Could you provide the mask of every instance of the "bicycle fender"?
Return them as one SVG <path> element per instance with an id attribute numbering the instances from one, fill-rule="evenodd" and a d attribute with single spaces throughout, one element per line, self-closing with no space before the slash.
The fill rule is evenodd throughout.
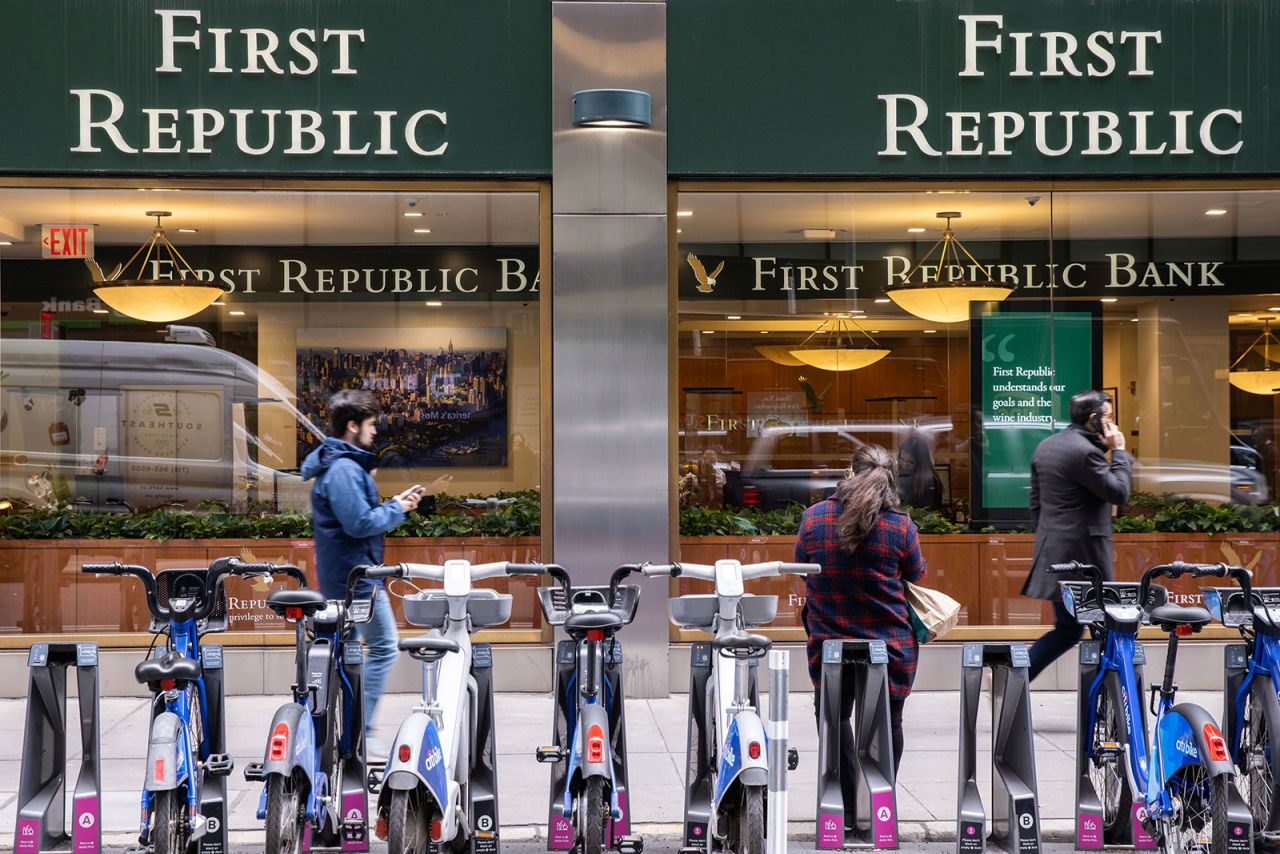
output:
<path id="1" fill-rule="evenodd" d="M 580 732 L 576 747 L 581 753 L 573 758 L 580 760 L 580 772 L 583 779 L 595 776 L 603 776 L 612 786 L 612 754 L 609 736 L 610 730 L 607 712 L 602 704 L 594 703 L 581 707 L 578 724 Z M 589 762 L 587 752 L 588 740 L 592 729 L 598 727 L 604 738 L 604 752 L 601 762 Z"/>
<path id="2" fill-rule="evenodd" d="M 384 790 L 410 790 L 422 786 L 443 812 L 450 804 L 448 783 L 441 740 L 434 721 L 425 713 L 415 712 L 402 723 L 393 742 L 394 747 L 386 768 Z M 406 758 L 401 759 L 400 745 L 409 747 Z"/>
<path id="3" fill-rule="evenodd" d="M 747 785 L 767 784 L 768 778 L 767 751 L 767 741 L 762 724 L 758 716 L 752 713 L 739 713 L 731 722 L 721 749 L 713 805 L 717 809 L 721 800 L 732 784 L 740 777 Z M 761 744 L 760 756 L 752 760 L 744 747 L 756 741 Z"/>
<path id="4" fill-rule="evenodd" d="M 288 703 L 279 708 L 272 720 L 264 756 L 263 770 L 266 775 L 277 774 L 287 777 L 292 775 L 295 769 L 301 770 L 308 781 L 314 781 L 315 771 L 315 745 L 314 724 L 308 709 L 296 703 Z M 287 729 L 286 749 L 283 758 L 271 760 L 271 740 L 281 725 Z"/>
<path id="5" fill-rule="evenodd" d="M 1234 777 L 1235 770 L 1223 737 L 1214 718 L 1204 709 L 1192 703 L 1180 703 L 1173 707 L 1162 723 L 1161 735 L 1164 760 L 1166 767 L 1171 763 L 1170 753 L 1204 764 L 1210 775 L 1227 774 Z M 1189 735 L 1194 741 L 1194 758 L 1186 748 L 1190 746 L 1182 739 Z M 1175 767 L 1182 767 L 1187 762 L 1177 761 Z"/>
<path id="6" fill-rule="evenodd" d="M 153 719 L 150 730 L 147 756 L 145 789 L 151 792 L 173 790 L 185 783 L 188 771 L 185 767 L 184 727 L 180 718 L 172 712 L 162 712 Z"/>

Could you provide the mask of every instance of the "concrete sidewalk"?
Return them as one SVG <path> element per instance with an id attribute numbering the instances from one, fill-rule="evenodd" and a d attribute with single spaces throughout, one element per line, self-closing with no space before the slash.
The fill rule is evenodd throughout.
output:
<path id="1" fill-rule="evenodd" d="M 906 750 L 899 776 L 898 805 L 903 840 L 954 839 L 958 760 L 959 692 L 916 692 L 907 703 L 904 718 Z M 687 695 L 675 695 L 663 700 L 627 700 L 628 745 L 631 766 L 633 819 L 640 832 L 653 837 L 677 836 L 682 819 Z M 549 739 L 553 703 L 546 694 L 498 694 L 497 705 L 501 825 L 508 840 L 545 838 L 549 771 L 535 762 L 532 750 Z M 129 698 L 102 699 L 103 832 L 117 842 L 136 831 L 139 790 L 143 774 L 148 723 L 147 701 Z M 1042 824 L 1045 839 L 1067 839 L 1072 831 L 1074 754 L 1074 692 L 1032 692 Z M 261 760 L 271 717 L 286 696 L 228 697 L 228 748 L 238 767 L 229 779 L 232 831 L 254 831 L 260 827 L 255 816 L 261 786 L 245 783 L 240 771 L 247 762 Z M 811 692 L 791 694 L 791 744 L 800 751 L 801 765 L 790 777 L 792 836 L 813 838 L 815 809 L 817 739 Z M 0 702 L 0 848 L 13 838 L 25 702 L 4 700 Z M 381 735 L 389 742 L 400 720 L 418 699 L 412 694 L 387 695 L 377 716 Z M 1179 699 L 1203 704 L 1215 717 L 1222 710 L 1220 693 L 1184 692 Z M 979 717 L 979 749 L 989 750 L 991 715 L 986 701 Z M 68 753 L 79 756 L 79 735 L 73 703 Z M 991 766 L 979 756 L 985 793 Z"/>

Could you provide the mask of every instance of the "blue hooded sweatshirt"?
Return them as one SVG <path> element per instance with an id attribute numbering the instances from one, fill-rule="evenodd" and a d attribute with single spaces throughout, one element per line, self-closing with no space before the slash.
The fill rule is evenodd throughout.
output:
<path id="1" fill-rule="evenodd" d="M 300 471 L 304 480 L 318 478 L 311 495 L 312 521 L 316 549 L 317 573 L 322 594 L 331 599 L 344 599 L 349 571 L 360 564 L 381 564 L 383 555 L 383 535 L 404 521 L 406 514 L 394 498 L 380 504 L 376 484 L 370 473 L 377 463 L 377 456 L 335 437 L 329 437 L 305 458 Z M 365 579 L 356 592 L 365 597 L 382 582 Z"/>

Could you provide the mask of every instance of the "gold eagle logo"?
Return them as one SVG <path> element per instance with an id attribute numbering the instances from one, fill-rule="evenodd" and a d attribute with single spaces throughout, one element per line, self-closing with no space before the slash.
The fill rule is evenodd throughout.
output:
<path id="1" fill-rule="evenodd" d="M 712 293 L 716 284 L 717 278 L 725 266 L 723 259 L 714 270 L 708 275 L 704 266 L 698 257 L 692 253 L 686 255 L 686 260 L 692 269 L 698 282 L 697 290 L 702 293 Z"/>

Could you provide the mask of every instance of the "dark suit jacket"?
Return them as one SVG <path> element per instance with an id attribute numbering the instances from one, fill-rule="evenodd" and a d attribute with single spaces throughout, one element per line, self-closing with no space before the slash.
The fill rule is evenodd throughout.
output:
<path id="1" fill-rule="evenodd" d="M 1103 441 L 1080 425 L 1073 424 L 1043 440 L 1033 454 L 1030 502 L 1036 537 L 1032 569 L 1022 591 L 1023 595 L 1041 599 L 1054 599 L 1058 592 L 1058 581 L 1081 577 L 1049 574 L 1048 568 L 1051 564 L 1071 561 L 1092 564 L 1103 570 L 1107 578 L 1112 578 L 1112 506 L 1127 503 L 1130 494 L 1133 458 L 1125 452 L 1117 450 L 1108 464 Z"/>

